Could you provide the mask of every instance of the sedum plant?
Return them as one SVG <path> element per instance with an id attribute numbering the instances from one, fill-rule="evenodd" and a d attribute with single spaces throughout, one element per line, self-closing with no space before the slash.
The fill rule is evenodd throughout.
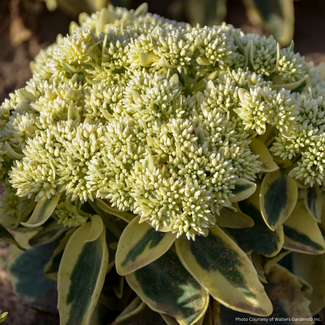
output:
<path id="1" fill-rule="evenodd" d="M 290 46 L 282 49 L 272 36 L 268 38 L 245 33 L 229 25 L 194 27 L 147 13 L 147 5 L 143 4 L 135 11 L 110 6 L 91 15 L 80 14 L 79 24 L 72 23 L 67 37 L 58 36 L 56 43 L 39 53 L 31 65 L 33 76 L 23 89 L 16 90 L 1 106 L 1 180 L 5 190 L 1 199 L 1 240 L 29 250 L 14 253 L 8 267 L 16 291 L 32 301 L 57 281 L 60 324 L 232 324 L 242 320 L 261 325 L 268 316 L 310 324 L 325 304 L 324 218 L 325 146 L 325 95 L 324 66 L 312 67 Z M 33 288 L 24 287 L 33 275 L 36 279 Z"/>

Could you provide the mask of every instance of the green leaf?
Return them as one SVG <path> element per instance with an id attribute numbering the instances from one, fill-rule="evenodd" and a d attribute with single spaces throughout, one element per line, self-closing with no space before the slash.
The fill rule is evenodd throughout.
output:
<path id="1" fill-rule="evenodd" d="M 236 202 L 244 200 L 251 196 L 256 190 L 257 185 L 254 183 L 247 180 L 243 178 L 239 178 L 236 182 L 235 184 L 235 188 L 232 190 L 232 194 L 236 195 L 235 196 L 230 198 L 230 202 Z"/>
<path id="2" fill-rule="evenodd" d="M 129 285 L 148 306 L 155 311 L 166 314 L 173 317 L 178 321 L 180 325 L 192 325 L 204 315 L 209 303 L 209 295 L 207 291 L 199 285 L 196 281 L 187 271 L 183 266 L 174 252 L 171 249 L 155 261 L 148 265 L 130 274 L 126 275 L 126 279 Z"/>
<path id="3" fill-rule="evenodd" d="M 56 283 L 44 276 L 44 268 L 49 260 L 58 244 L 57 242 L 51 242 L 51 243 L 38 246 L 15 256 L 9 260 L 8 267 L 8 273 L 15 292 L 16 294 L 24 297 L 33 307 L 52 312 L 52 313 L 56 313 L 56 296 L 52 297 L 56 290 Z"/>
<path id="4" fill-rule="evenodd" d="M 248 16 L 253 24 L 262 25 L 281 43 L 285 44 L 289 44 L 293 37 L 294 27 L 294 11 L 293 0 L 274 0 L 270 1 L 260 0 L 245 0 L 244 3 L 246 4 L 248 12 Z"/>
<path id="5" fill-rule="evenodd" d="M 297 202 L 298 196 L 298 189 L 295 180 L 279 170 L 271 173 L 266 174 L 262 181 L 260 192 L 260 201 L 261 213 L 266 223 L 271 230 L 276 230 L 289 216 L 293 210 Z"/>
<path id="6" fill-rule="evenodd" d="M 6 228 L 1 225 L 0 226 L 0 242 L 2 242 L 15 245 L 16 246 L 20 249 L 24 251 L 27 250 L 21 246 L 15 239 L 6 229 Z"/>
<path id="7" fill-rule="evenodd" d="M 290 253 L 292 252 L 289 250 L 282 249 L 276 256 L 268 258 L 264 258 L 264 270 L 266 274 L 268 274 L 274 265 L 278 262 L 285 256 Z"/>
<path id="8" fill-rule="evenodd" d="M 253 227 L 240 229 L 227 229 L 227 232 L 247 254 L 254 250 L 258 253 L 268 257 L 276 256 L 282 248 L 284 240 L 283 227 L 281 226 L 274 231 L 270 230 L 265 223 L 260 211 L 259 200 L 259 188 L 249 199 L 239 202 L 239 208 L 253 219 L 255 223 Z"/>
<path id="9" fill-rule="evenodd" d="M 258 161 L 259 159 L 261 162 L 261 166 L 259 166 L 260 170 L 264 172 L 271 172 L 275 171 L 279 169 L 278 165 L 274 162 L 273 158 L 268 149 L 263 142 L 256 138 L 253 138 L 251 142 L 250 147 L 252 151 L 255 155 L 259 155 Z"/>
<path id="10" fill-rule="evenodd" d="M 322 212 L 323 200 L 322 195 L 322 191 L 319 185 L 318 184 L 314 184 L 314 186 L 304 190 L 303 192 L 304 194 L 304 199 L 306 207 L 311 216 L 318 222 L 321 222 Z"/>
<path id="11" fill-rule="evenodd" d="M 307 283 L 311 285 L 313 289 L 311 294 L 308 298 L 311 302 L 309 307 L 313 315 L 318 314 L 325 305 L 325 262 L 324 255 L 311 255 L 293 252 L 293 269 L 294 273 L 304 279 Z"/>
<path id="12" fill-rule="evenodd" d="M 118 243 L 115 262 L 117 272 L 121 275 L 125 275 L 130 273 L 149 264 L 157 259 L 167 251 L 175 241 L 176 236 L 170 232 L 166 233 L 157 231 L 145 222 L 139 224 L 140 217 L 137 217 L 129 223 L 129 224 L 124 230 Z"/>
<path id="13" fill-rule="evenodd" d="M 44 224 L 51 216 L 54 210 L 55 209 L 60 198 L 60 195 L 56 195 L 51 198 L 52 199 L 47 199 L 47 197 L 43 197 L 36 205 L 34 210 L 31 216 L 27 222 L 21 222 L 22 225 L 26 227 L 37 227 Z"/>
<path id="14" fill-rule="evenodd" d="M 152 310 L 143 302 L 139 301 L 139 304 L 135 309 L 131 310 L 129 309 L 127 314 L 123 314 L 123 315 L 118 317 L 115 322 L 114 322 L 110 325 L 142 325 L 146 324 L 159 325 L 166 325 L 166 324 L 160 315 Z"/>
<path id="15" fill-rule="evenodd" d="M 86 223 L 77 229 L 73 234 L 69 240 L 64 251 L 60 265 L 58 275 L 58 307 L 60 315 L 60 325 L 86 325 L 90 324 L 91 317 L 97 303 L 105 278 L 108 261 L 108 252 L 105 235 L 105 227 L 99 238 L 90 242 L 85 242 L 89 235 L 91 228 L 91 223 Z"/>
<path id="16" fill-rule="evenodd" d="M 56 281 L 57 281 L 58 272 L 60 263 L 63 255 L 64 250 L 68 241 L 73 233 L 76 229 L 70 229 L 60 241 L 58 246 L 57 247 L 54 251 L 52 256 L 48 263 L 46 265 L 44 271 L 45 276 L 51 280 Z"/>
<path id="17" fill-rule="evenodd" d="M 250 217 L 242 212 L 241 212 L 239 208 L 236 208 L 236 212 L 228 208 L 224 208 L 220 210 L 220 214 L 217 218 L 217 222 L 218 226 L 222 227 L 231 228 L 249 228 L 254 226 L 254 220 Z"/>
<path id="18" fill-rule="evenodd" d="M 87 238 L 85 241 L 86 242 L 91 242 L 96 240 L 99 238 L 103 231 L 104 226 L 103 221 L 100 216 L 96 215 L 92 215 L 91 218 L 91 228 Z"/>
<path id="19" fill-rule="evenodd" d="M 227 325 L 234 325 L 240 323 L 251 325 L 278 324 L 294 325 L 297 324 L 313 324 L 313 322 L 307 321 L 299 321 L 299 318 L 313 318 L 308 308 L 309 302 L 301 291 L 302 285 L 294 275 L 284 268 L 276 264 L 272 269 L 267 277 L 267 284 L 265 285 L 265 289 L 272 302 L 273 308 L 272 314 L 268 318 L 264 318 L 249 315 L 231 310 L 221 305 L 220 308 L 220 323 L 216 324 Z"/>
<path id="20" fill-rule="evenodd" d="M 316 220 L 310 216 L 303 202 L 299 201 L 295 208 L 290 216 L 283 225 L 284 229 L 285 238 L 283 247 L 290 250 L 310 254 L 321 254 L 325 253 L 325 243 L 322 235 L 319 228 Z"/>
<path id="21" fill-rule="evenodd" d="M 42 245 L 43 244 L 48 243 L 55 240 L 56 239 L 68 229 L 61 224 L 58 224 L 56 220 L 55 220 L 41 228 L 39 232 L 32 237 L 29 241 L 29 245 L 33 247 L 34 246 Z"/>
<path id="22" fill-rule="evenodd" d="M 215 226 L 210 229 L 208 237 L 197 236 L 194 242 L 187 240 L 185 236 L 180 237 L 176 242 L 176 249 L 181 261 L 186 269 L 190 272 L 199 283 L 208 290 L 212 297 L 230 308 L 239 311 L 248 312 L 255 315 L 266 316 L 272 312 L 272 306 L 259 280 L 255 269 L 248 257 L 237 245 L 230 237 L 228 237 L 219 227 Z"/>

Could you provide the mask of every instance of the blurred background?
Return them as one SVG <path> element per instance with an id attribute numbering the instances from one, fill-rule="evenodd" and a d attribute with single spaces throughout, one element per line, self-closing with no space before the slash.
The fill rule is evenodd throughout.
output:
<path id="1" fill-rule="evenodd" d="M 205 25 L 220 24 L 223 20 L 241 29 L 246 33 L 256 33 L 260 35 L 268 35 L 273 34 L 283 48 L 288 46 L 293 38 L 295 43 L 295 51 L 305 56 L 306 60 L 315 64 L 325 61 L 325 0 L 319 0 L 204 0 L 148 0 L 149 11 L 174 20 L 185 21 L 193 25 L 198 23 Z M 0 104 L 13 91 L 24 86 L 26 81 L 32 76 L 28 64 L 38 52 L 55 41 L 57 34 L 67 35 L 71 20 L 78 21 L 79 13 L 96 11 L 109 4 L 135 9 L 144 1 L 141 0 L 0 0 Z M 54 325 L 59 323 L 58 316 L 34 310 L 21 299 L 14 295 L 7 275 L 4 269 L 0 264 L 0 309 L 10 312 L 4 324 L 17 325 Z M 0 259 L 5 260 L 7 256 L 7 245 L 0 242 Z"/>

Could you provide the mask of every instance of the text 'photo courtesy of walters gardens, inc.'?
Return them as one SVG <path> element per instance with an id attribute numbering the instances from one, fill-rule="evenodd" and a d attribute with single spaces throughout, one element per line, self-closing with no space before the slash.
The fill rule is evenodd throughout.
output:
<path id="1" fill-rule="evenodd" d="M 235 321 L 238 322 L 245 322 L 243 323 L 249 322 L 249 324 L 255 324 L 255 322 L 264 322 L 270 324 L 286 324 L 290 325 L 292 321 L 293 322 L 297 322 L 297 324 L 315 324 L 316 321 L 321 321 L 321 318 L 317 317 L 309 317 L 305 318 L 301 317 L 235 317 Z"/>

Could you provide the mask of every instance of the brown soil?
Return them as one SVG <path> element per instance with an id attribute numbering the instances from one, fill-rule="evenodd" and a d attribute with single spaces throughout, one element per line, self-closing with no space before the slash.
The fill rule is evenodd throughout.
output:
<path id="1" fill-rule="evenodd" d="M 0 104 L 12 92 L 16 89 L 23 87 L 25 83 L 31 76 L 29 65 L 30 60 L 43 48 L 54 42 L 58 33 L 65 35 L 68 31 L 69 21 L 78 19 L 67 16 L 59 10 L 48 12 L 43 1 L 33 0 L 0 0 Z M 295 50 L 305 56 L 308 61 L 313 61 L 317 64 L 325 60 L 325 44 L 323 36 L 325 29 L 325 2 L 321 0 L 302 0 L 294 2 L 295 10 Z M 33 310 L 25 304 L 23 299 L 15 296 L 7 274 L 0 264 L 0 309 L 10 313 L 4 324 L 19 325 L 45 324 L 50 325 L 58 324 L 58 317 Z M 228 0 L 228 7 L 227 22 L 241 28 L 246 32 L 265 34 L 264 30 L 253 26 L 247 19 L 241 0 Z M 182 17 L 176 9 L 184 6 L 185 0 L 169 0 L 167 1 L 148 1 L 150 11 L 173 19 Z M 0 243 L 0 258 L 6 258 L 7 250 L 6 244 Z M 142 0 L 127 1 L 127 3 L 133 3 L 132 7 L 135 8 L 144 1 Z"/>

